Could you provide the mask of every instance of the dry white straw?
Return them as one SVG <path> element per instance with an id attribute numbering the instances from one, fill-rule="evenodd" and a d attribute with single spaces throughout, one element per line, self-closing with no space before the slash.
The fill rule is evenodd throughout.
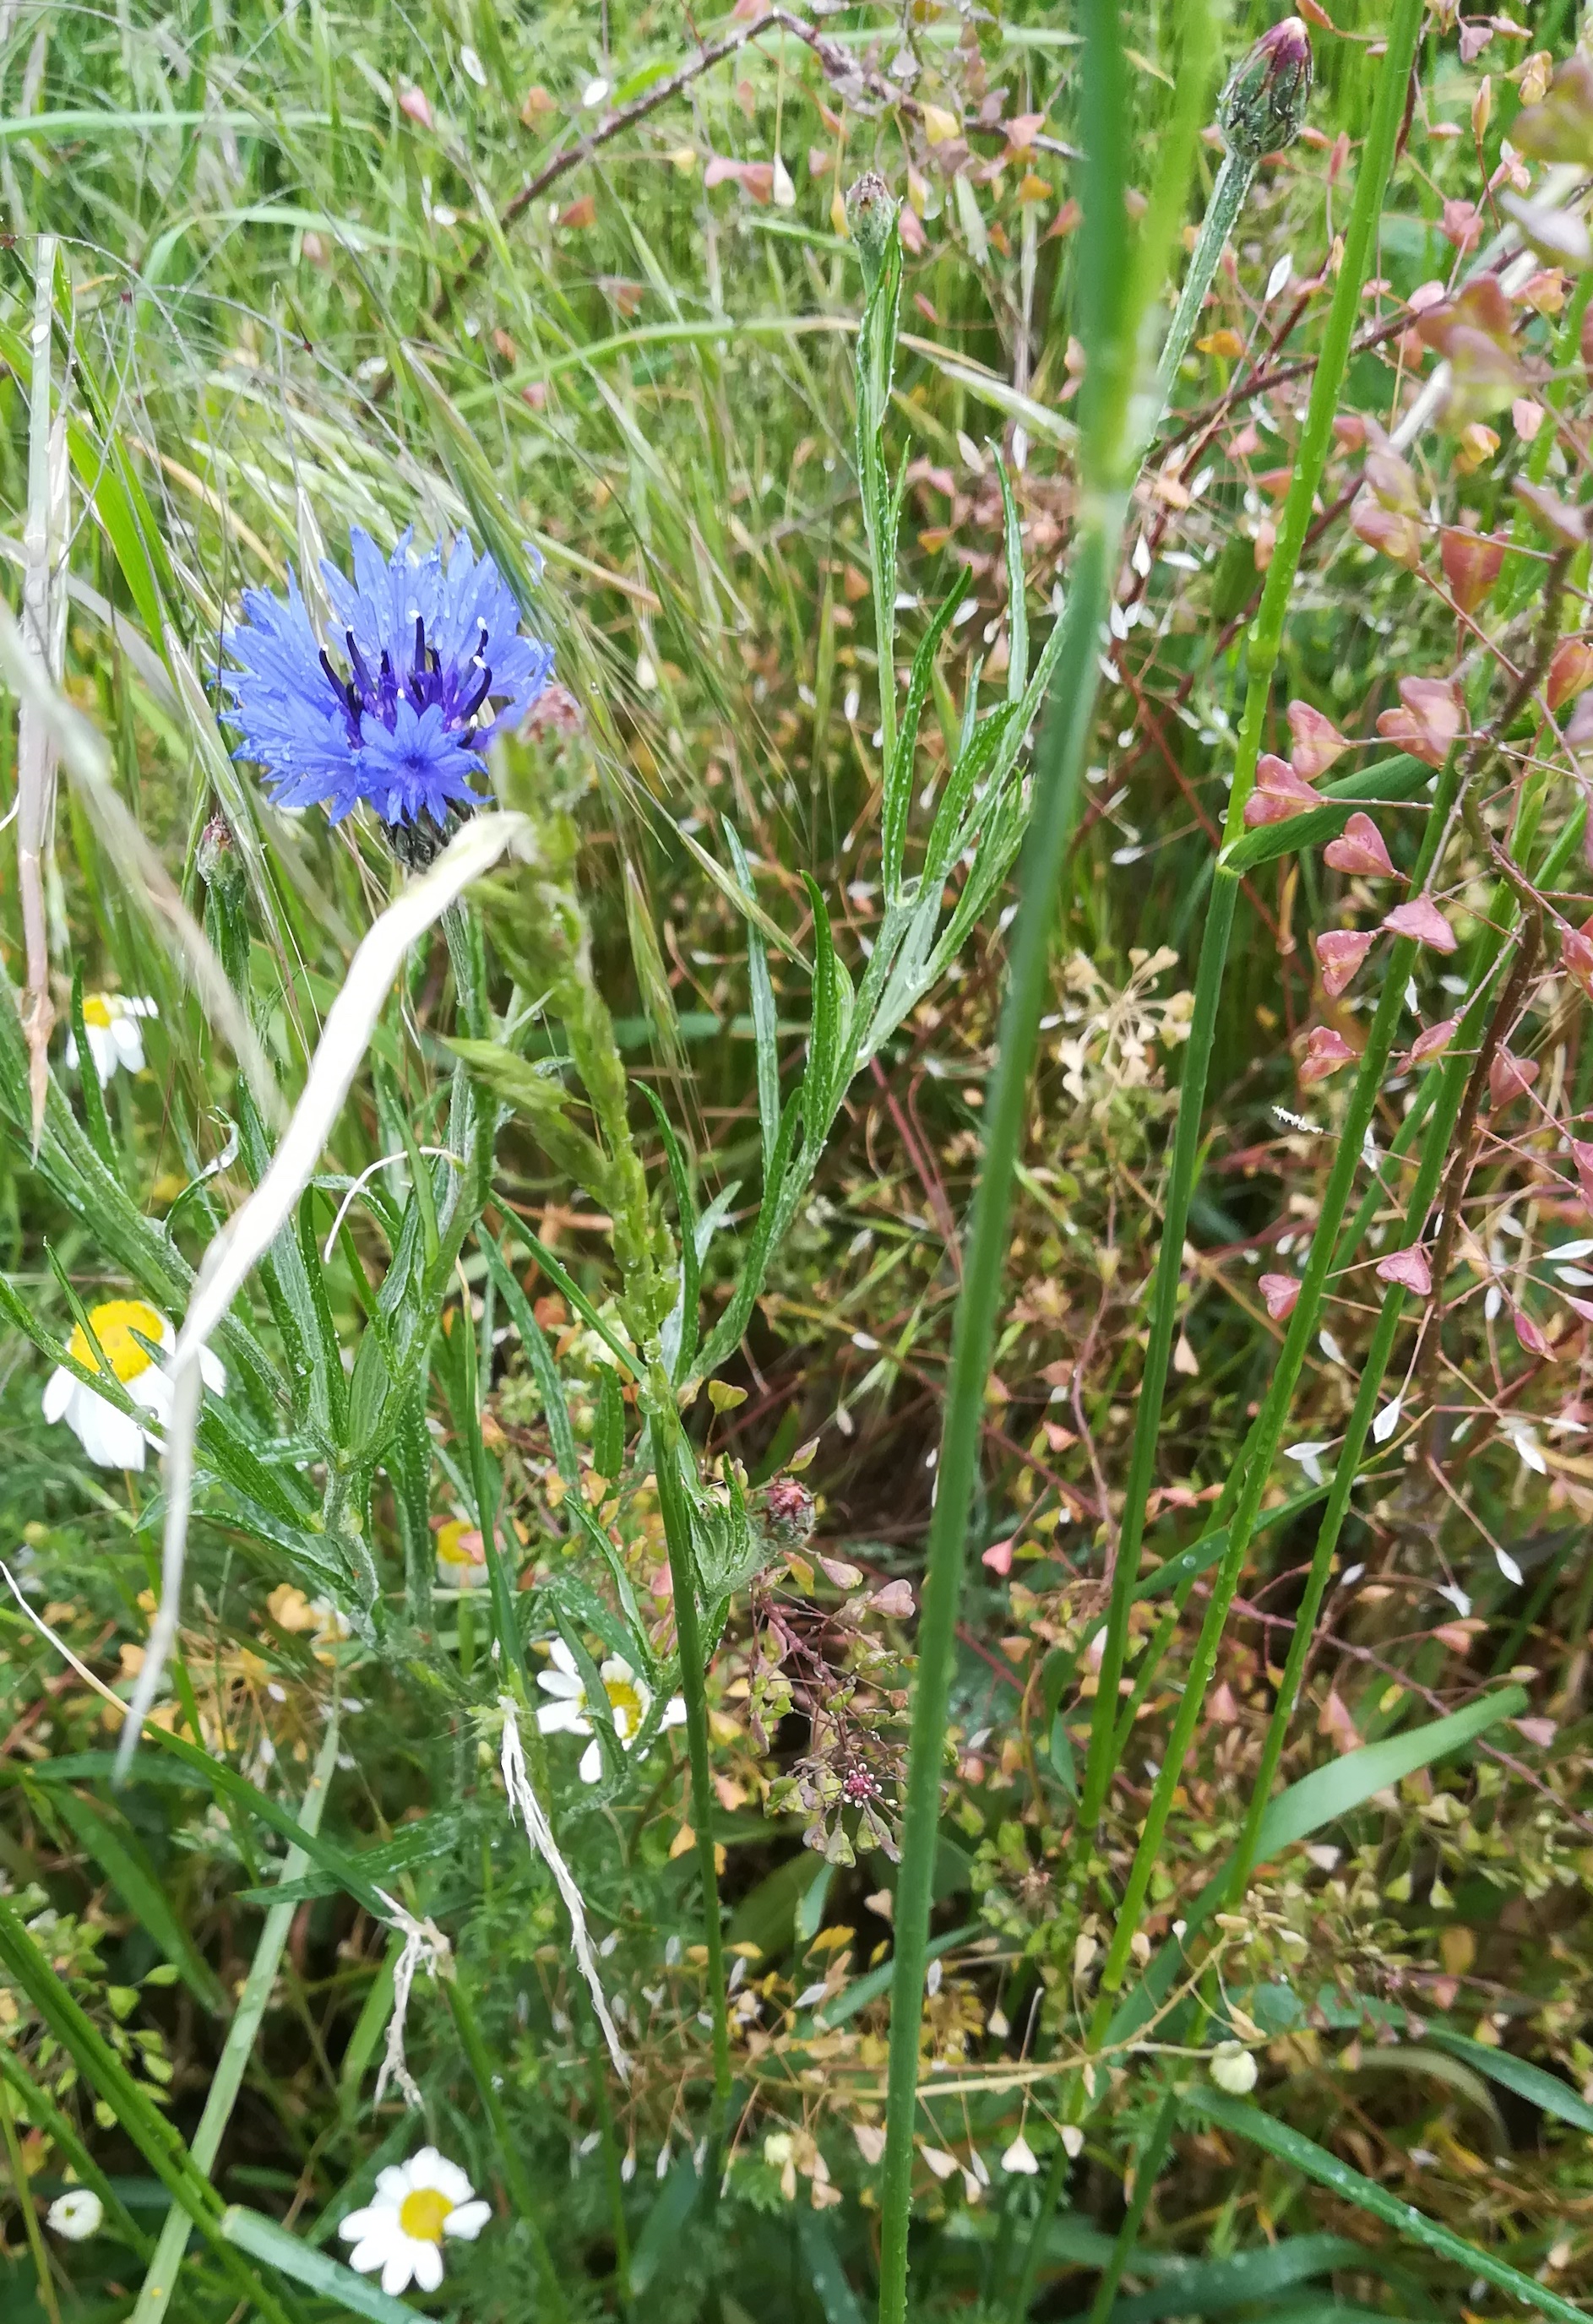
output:
<path id="1" fill-rule="evenodd" d="M 404 1942 L 394 1975 L 394 2005 L 387 2028 L 384 2059 L 375 2085 L 375 2103 L 379 2106 L 389 2079 L 394 2080 L 411 2108 L 422 2105 L 421 2094 L 408 2069 L 404 2048 L 405 2024 L 414 1975 L 422 1964 L 436 1980 L 440 1965 L 449 1950 L 447 1938 L 430 1919 L 420 1923 L 384 1891 L 377 1890 Z"/>
<path id="2" fill-rule="evenodd" d="M 630 2064 L 609 2011 L 588 1936 L 583 1900 L 528 1778 L 518 1727 L 515 1703 L 505 1694 L 499 1699 L 504 1720 L 501 1766 L 512 1813 L 518 1812 L 533 1847 L 551 1869 L 570 1918 L 572 1949 L 587 1986 L 614 2065 L 622 2080 L 629 2080 Z"/>
<path id="3" fill-rule="evenodd" d="M 117 1774 L 125 1773 L 175 1639 L 192 1494 L 194 1445 L 202 1390 L 199 1356 L 253 1268 L 273 1242 L 319 1164 L 407 950 L 460 894 L 512 848 L 528 855 L 533 830 L 524 816 L 495 812 L 470 820 L 422 876 L 409 882 L 361 941 L 325 1023 L 302 1094 L 260 1185 L 210 1244 L 200 1267 L 170 1364 L 172 1399 L 164 1468 L 167 1498 L 161 1600 L 117 1752 Z"/>

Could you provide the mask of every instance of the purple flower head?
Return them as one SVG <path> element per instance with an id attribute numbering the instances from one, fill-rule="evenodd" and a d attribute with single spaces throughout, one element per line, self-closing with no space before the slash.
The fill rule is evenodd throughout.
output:
<path id="1" fill-rule="evenodd" d="M 417 559 L 407 530 L 386 562 L 363 530 L 351 530 L 353 583 L 328 562 L 320 567 L 336 626 L 323 645 L 291 569 L 286 601 L 263 590 L 245 593 L 245 622 L 229 633 L 231 717 L 245 737 L 236 755 L 258 764 L 271 783 L 273 803 L 292 808 L 322 803 L 335 824 L 363 801 L 375 811 L 405 841 L 437 840 L 483 801 L 468 778 L 485 770 L 485 752 L 501 725 L 517 723 L 535 703 L 551 674 L 552 648 L 522 632 L 520 609 L 489 555 L 477 559 L 468 539 L 460 534 L 445 560 L 441 543 Z"/>

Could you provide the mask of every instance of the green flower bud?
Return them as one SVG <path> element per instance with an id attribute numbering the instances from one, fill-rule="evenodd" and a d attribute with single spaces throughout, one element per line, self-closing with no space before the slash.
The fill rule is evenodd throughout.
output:
<path id="1" fill-rule="evenodd" d="M 1307 29 L 1300 17 L 1290 15 L 1264 34 L 1231 75 L 1218 105 L 1218 122 L 1228 148 L 1241 160 L 1254 163 L 1294 142 L 1303 123 L 1312 83 L 1312 57 Z"/>
<path id="2" fill-rule="evenodd" d="M 846 209 L 848 229 L 858 253 L 869 285 L 876 280 L 886 256 L 897 207 L 882 176 L 871 171 L 858 178 L 846 194 Z"/>

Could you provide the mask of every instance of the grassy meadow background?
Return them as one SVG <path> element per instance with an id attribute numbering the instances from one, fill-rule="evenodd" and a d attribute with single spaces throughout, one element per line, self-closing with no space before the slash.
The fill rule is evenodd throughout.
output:
<path id="1" fill-rule="evenodd" d="M 696 14 L 634 0 L 0 9 L 0 564 L 52 610 L 59 692 L 1 633 L 0 807 L 23 793 L 27 748 L 62 755 L 43 853 L 51 1081 L 35 1136 L 18 833 L 0 836 L 0 2315 L 6 2324 L 438 2318 L 851 2324 L 891 2314 L 889 2010 L 917 1637 L 966 1231 L 986 1141 L 1018 876 L 982 829 L 939 866 L 969 926 L 833 1102 L 833 1128 L 766 1250 L 761 1193 L 976 721 L 1013 703 L 1075 583 L 1098 495 L 1077 425 L 1112 342 L 1091 337 L 1085 18 L 1022 0 Z M 1022 2319 L 1491 2319 L 1579 2314 L 1593 2292 L 1593 941 L 1585 771 L 1593 76 L 1566 2 L 1426 11 L 1261 725 L 1243 744 L 1253 623 L 1281 540 L 1391 23 L 1420 11 L 1357 0 L 1311 10 L 1316 86 L 1227 239 L 1087 639 L 1075 836 L 1046 903 L 1055 931 L 1008 1220 L 942 1738 L 911 2176 L 908 2314 Z M 356 949 L 403 879 L 378 822 L 273 810 L 224 717 L 227 632 L 245 590 L 347 564 L 351 525 L 386 550 L 467 530 L 516 584 L 564 690 L 497 754 L 494 790 L 535 825 L 541 869 L 504 863 L 473 894 L 486 927 L 474 993 L 463 918 L 421 936 L 262 1278 L 240 1295 L 217 1351 L 174 1654 L 126 1782 L 113 1766 L 160 1587 L 165 1480 L 94 1465 L 40 1398 L 85 1310 L 130 1296 L 180 1322 L 194 1268 L 259 1179 L 278 1127 L 236 1066 L 238 1013 L 286 1111 Z M 607 1001 L 651 1204 L 676 1238 L 693 1205 L 703 1342 L 729 1341 L 681 1415 L 724 1585 L 704 1586 L 711 1831 L 694 1801 L 625 1222 L 580 1179 L 600 1102 L 584 1068 Z M 1255 823 L 1234 879 L 1186 1230 L 1164 1263 L 1171 1363 L 1135 1483 L 1153 1274 L 1236 756 L 1300 753 L 1304 704 L 1363 784 L 1388 871 Z M 903 676 L 939 608 L 910 779 L 890 780 L 856 409 L 864 294 L 847 189 L 880 172 L 901 214 L 901 336 L 880 422 L 903 478 L 894 657 Z M 1244 0 L 1186 55 L 1180 8 L 1132 0 L 1110 169 L 1125 251 L 1153 227 L 1182 75 L 1213 119 L 1226 70 L 1273 21 Z M 402 2302 L 348 2267 L 338 2223 L 424 2143 L 460 2165 L 494 2215 Z M 531 1779 L 588 1921 L 628 2079 L 614 2070 L 573 1953 L 566 1898 L 514 1819 L 501 1775 L 506 1660 L 515 1664 Z M 598 1664 L 655 1655 L 642 1748 L 536 1734 L 555 1639 L 595 1693 Z M 1197 141 L 1138 350 L 1143 389 L 1223 159 Z M 148 996 L 144 1070 L 96 1078 L 65 1063 L 97 995 Z M 1326 936 L 1434 898 L 1448 943 L 1381 936 L 1353 982 Z M 1018 781 L 1047 789 L 1073 745 L 1060 695 L 1028 730 Z M 1341 1154 L 1351 1202 L 1320 1312 L 1304 1275 Z M 181 906 L 213 944 L 242 1012 L 219 1017 L 173 936 Z M 1453 303 L 1521 246 L 1512 197 L 1549 198 L 1496 308 Z M 1115 1545 L 1135 1492 L 1145 1547 L 1104 1650 Z M 1209 1647 L 1214 1588 L 1240 1482 L 1258 1498 Z M 1289 1315 L 1312 1315 L 1289 1404 L 1264 1436 Z M 1318 1528 L 1347 1425 L 1357 1431 L 1332 1565 Z M 52 2203 L 90 2188 L 97 2232 L 61 2236 Z M 701 1901 L 706 1854 L 723 1914 L 721 1982 Z M 404 2070 L 376 2087 L 407 1984 Z"/>

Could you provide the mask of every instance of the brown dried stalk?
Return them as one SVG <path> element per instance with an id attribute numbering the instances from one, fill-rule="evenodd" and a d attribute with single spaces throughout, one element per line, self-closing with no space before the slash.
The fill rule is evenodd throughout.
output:
<path id="1" fill-rule="evenodd" d="M 68 468 L 63 412 L 55 427 L 51 424 L 51 350 L 57 241 L 51 235 L 36 238 L 34 301 L 31 337 L 29 491 L 23 549 L 23 627 L 30 649 L 57 685 L 64 664 L 65 595 L 58 565 L 65 525 Z M 26 967 L 23 1020 L 28 1044 L 33 1152 L 37 1154 L 47 1096 L 50 1042 L 56 1017 L 50 990 L 50 964 L 43 871 L 53 820 L 58 752 L 53 732 L 25 696 L 19 709 L 17 736 L 17 857 Z"/>

